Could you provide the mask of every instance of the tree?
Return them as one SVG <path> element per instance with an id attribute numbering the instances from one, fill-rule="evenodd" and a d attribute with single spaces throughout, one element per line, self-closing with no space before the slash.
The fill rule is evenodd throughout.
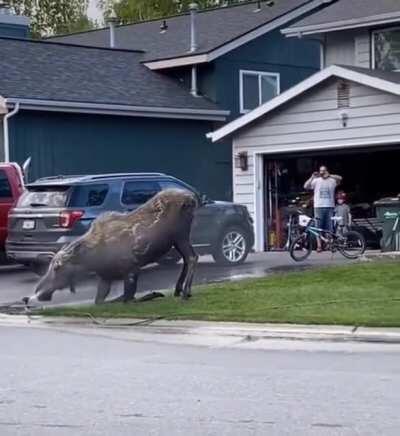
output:
<path id="1" fill-rule="evenodd" d="M 107 18 L 113 11 L 122 23 L 133 22 L 162 17 L 186 12 L 193 0 L 99 0 L 98 3 Z M 223 5 L 237 3 L 244 0 L 196 0 L 200 8 L 204 8 L 215 7 Z"/>
<path id="2" fill-rule="evenodd" d="M 94 27 L 94 23 L 87 17 L 88 0 L 11 0 L 7 3 L 14 9 L 15 13 L 27 16 L 31 19 L 31 31 L 33 37 L 39 37 L 72 32 L 70 31 L 86 30 Z"/>

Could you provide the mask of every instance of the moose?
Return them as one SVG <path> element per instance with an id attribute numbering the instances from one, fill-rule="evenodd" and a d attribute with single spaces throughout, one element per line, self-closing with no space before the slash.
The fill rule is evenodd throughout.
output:
<path id="1" fill-rule="evenodd" d="M 75 284 L 78 270 L 94 272 L 99 278 L 95 303 L 100 304 L 104 303 L 111 289 L 112 282 L 116 280 L 124 280 L 124 293 L 113 301 L 128 302 L 135 299 L 139 273 L 141 268 L 162 258 L 174 247 L 183 259 L 183 268 L 177 281 L 174 295 L 187 300 L 191 295 L 191 287 L 195 268 L 198 258 L 190 242 L 190 235 L 194 212 L 199 204 L 194 194 L 183 190 L 169 189 L 159 193 L 142 206 L 132 212 L 127 213 L 107 212 L 95 220 L 87 233 L 80 238 L 62 248 L 52 259 L 47 272 L 37 285 L 34 296 L 23 299 L 27 305 L 34 301 L 51 301 L 54 291 L 68 288 L 75 294 Z"/>

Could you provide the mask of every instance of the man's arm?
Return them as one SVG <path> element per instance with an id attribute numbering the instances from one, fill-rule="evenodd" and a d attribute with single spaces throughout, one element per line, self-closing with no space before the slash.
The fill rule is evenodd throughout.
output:
<path id="1" fill-rule="evenodd" d="M 306 181 L 304 185 L 304 189 L 308 190 L 312 190 L 313 188 L 312 182 L 315 180 L 316 176 L 315 174 L 311 174 L 313 175 Z"/>
<path id="2" fill-rule="evenodd" d="M 342 181 L 343 180 L 342 176 L 332 174 L 329 176 L 335 180 L 337 185 L 339 185 Z"/>

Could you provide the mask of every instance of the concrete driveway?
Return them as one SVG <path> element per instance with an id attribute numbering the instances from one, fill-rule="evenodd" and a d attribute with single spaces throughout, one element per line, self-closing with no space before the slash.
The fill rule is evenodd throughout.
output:
<path id="1" fill-rule="evenodd" d="M 236 267 L 225 267 L 217 266 L 208 255 L 201 258 L 195 277 L 195 285 L 221 281 L 238 280 L 244 278 L 258 277 L 281 271 L 299 270 L 335 264 L 343 264 L 347 262 L 341 255 L 328 253 L 314 254 L 305 262 L 300 264 L 293 262 L 287 252 L 277 252 L 273 253 L 259 253 L 250 255 L 246 263 Z M 23 267 L 0 267 L 0 304 L 16 301 L 32 294 L 39 277 L 24 268 Z M 181 268 L 180 264 L 172 267 L 150 266 L 144 270 L 139 280 L 139 291 L 143 292 L 167 289 L 173 289 Z M 57 292 L 54 296 L 52 304 L 81 303 L 93 301 L 96 291 L 96 284 L 94 279 L 89 279 L 78 286 L 77 294 L 72 295 L 67 291 Z M 122 283 L 115 283 L 110 297 L 119 295 L 122 290 Z"/>
<path id="2" fill-rule="evenodd" d="M 338 254 L 332 257 L 331 253 L 314 254 L 305 262 L 300 264 L 293 262 L 288 253 L 259 253 L 250 255 L 246 263 L 236 267 L 227 267 L 217 266 L 209 256 L 202 257 L 195 275 L 195 284 L 200 284 L 255 277 L 261 277 L 279 271 L 289 271 L 335 264 L 342 264 L 347 261 Z M 39 279 L 37 275 L 21 267 L 14 266 L 10 267 L 0 267 L 0 304 L 19 300 L 26 296 L 32 295 L 35 286 Z M 150 266 L 144 270 L 139 280 L 139 292 L 144 292 L 167 289 L 173 289 L 182 266 L 179 264 L 175 266 L 162 267 L 157 265 Z M 77 303 L 92 302 L 96 292 L 96 283 L 94 278 L 90 278 L 78 285 L 77 294 L 72 295 L 67 291 L 57 292 L 54 296 L 52 304 Z M 122 291 L 122 283 L 115 283 L 110 297 L 119 295 Z"/>

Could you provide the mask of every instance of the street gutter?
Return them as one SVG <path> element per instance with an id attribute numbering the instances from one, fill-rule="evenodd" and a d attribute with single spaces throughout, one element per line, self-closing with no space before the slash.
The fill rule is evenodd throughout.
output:
<path id="1" fill-rule="evenodd" d="M 350 326 L 329 326 L 307 325 L 273 324 L 239 323 L 192 321 L 175 321 L 143 319 L 107 319 L 88 317 L 79 318 L 63 317 L 45 317 L 34 315 L 0 315 L 0 327 L 40 328 L 85 333 L 96 335 L 107 336 L 111 330 L 114 337 L 143 342 L 171 343 L 191 345 L 208 345 L 219 343 L 255 342 L 264 340 L 316 341 L 335 342 L 351 342 L 400 344 L 400 328 L 377 328 Z"/>

